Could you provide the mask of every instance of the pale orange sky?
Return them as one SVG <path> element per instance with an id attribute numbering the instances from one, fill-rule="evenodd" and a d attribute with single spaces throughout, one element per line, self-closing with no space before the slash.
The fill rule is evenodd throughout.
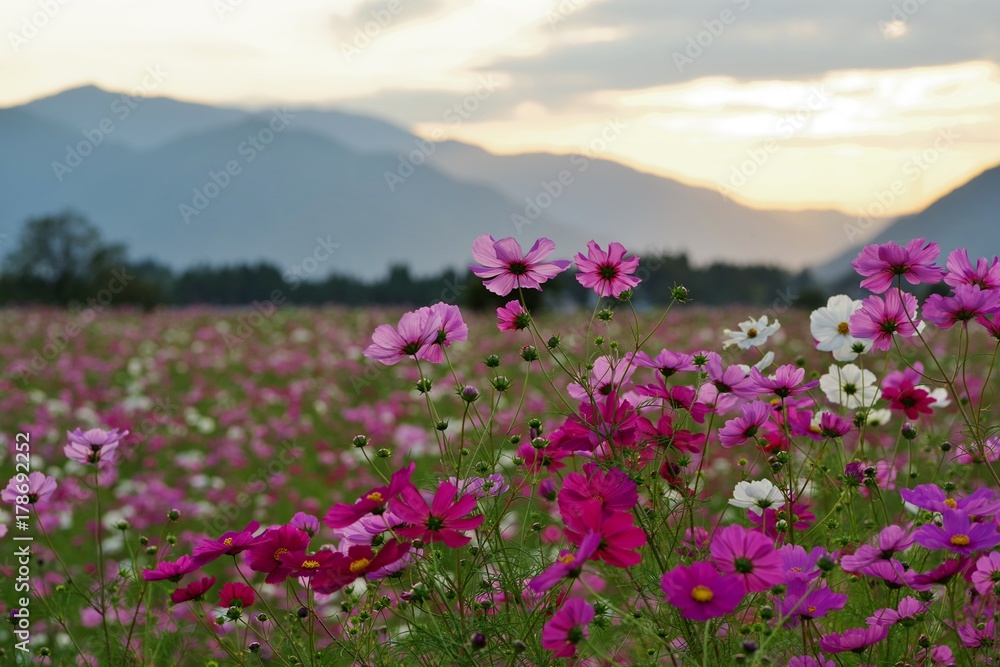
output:
<path id="1" fill-rule="evenodd" d="M 501 153 L 537 150 L 592 153 L 693 184 L 720 189 L 747 205 L 771 208 L 835 208 L 855 215 L 898 180 L 905 187 L 887 214 L 914 211 L 1000 160 L 1000 69 L 997 65 L 996 3 L 965 3 L 976 22 L 943 40 L 963 24 L 954 7 L 923 6 L 916 14 L 893 17 L 892 3 L 844 2 L 837 17 L 824 15 L 825 9 L 779 0 L 764 8 L 739 0 L 677 8 L 627 0 L 283 0 L 176 0 L 158 3 L 111 0 L 64 1 L 51 16 L 42 16 L 38 0 L 5 0 L 0 9 L 0 105 L 10 106 L 88 82 L 122 92 L 139 85 L 145 67 L 160 67 L 169 74 L 151 94 L 210 103 L 324 105 L 385 116 L 424 135 L 462 140 Z"/>

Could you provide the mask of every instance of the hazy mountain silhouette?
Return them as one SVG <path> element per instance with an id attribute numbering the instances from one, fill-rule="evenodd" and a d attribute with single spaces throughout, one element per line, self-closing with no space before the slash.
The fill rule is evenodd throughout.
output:
<path id="1" fill-rule="evenodd" d="M 127 242 L 135 256 L 152 256 L 180 268 L 193 263 L 267 259 L 289 266 L 312 254 L 319 236 L 341 244 L 339 253 L 316 270 L 319 275 L 335 270 L 380 276 L 389 262 L 406 262 L 419 272 L 468 263 L 471 240 L 481 233 L 517 237 L 525 246 L 541 235 L 553 237 L 567 258 L 592 237 L 601 242 L 620 239 L 635 251 L 685 251 L 695 261 L 766 262 L 796 269 L 822 262 L 851 245 L 844 228 L 854 220 L 832 211 L 781 212 L 751 209 L 724 198 L 712 190 L 693 187 L 602 159 L 542 153 L 502 156 L 456 141 L 430 145 L 392 123 L 360 115 L 314 109 L 248 111 L 158 98 L 134 98 L 88 86 L 0 111 L 0 140 L 8 157 L 0 167 L 0 231 L 11 233 L 28 217 L 71 207 L 87 215 L 112 239 Z M 246 143 L 284 113 L 295 115 L 260 151 Z M 240 169 L 236 176 L 225 174 L 229 162 Z M 207 188 L 217 196 L 195 201 Z"/>

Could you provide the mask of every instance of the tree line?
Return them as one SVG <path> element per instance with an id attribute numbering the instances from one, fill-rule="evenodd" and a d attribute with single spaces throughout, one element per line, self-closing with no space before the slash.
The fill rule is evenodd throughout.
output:
<path id="1" fill-rule="evenodd" d="M 222 266 L 198 265 L 179 271 L 151 259 L 132 261 L 123 244 L 106 241 L 95 226 L 79 214 L 67 212 L 29 219 L 0 267 L 0 304 L 38 304 L 64 306 L 84 303 L 113 286 L 113 306 L 127 305 L 150 309 L 161 306 L 248 304 L 279 291 L 289 303 L 300 305 L 421 305 L 443 301 L 474 309 L 494 308 L 505 302 L 483 288 L 482 282 L 466 270 L 445 269 L 431 276 L 414 276 L 406 265 L 392 265 L 381 279 L 364 280 L 352 276 L 332 274 L 324 278 L 287 282 L 280 267 L 270 262 L 244 263 Z M 780 268 L 756 265 L 746 266 L 718 263 L 703 267 L 692 266 L 685 254 L 642 257 L 638 274 L 644 280 L 634 299 L 639 306 L 668 303 L 675 285 L 685 285 L 695 303 L 710 305 L 739 304 L 765 306 L 780 300 L 787 306 L 814 307 L 821 294 L 807 273 L 793 274 Z M 563 273 L 547 286 L 544 295 L 529 291 L 533 305 L 592 305 L 592 292 L 579 288 L 571 272 Z"/>

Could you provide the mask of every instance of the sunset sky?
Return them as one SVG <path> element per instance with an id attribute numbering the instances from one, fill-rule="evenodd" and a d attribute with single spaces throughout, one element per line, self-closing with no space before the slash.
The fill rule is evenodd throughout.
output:
<path id="1" fill-rule="evenodd" d="M 424 135 L 459 139 L 501 153 L 533 151 L 590 152 L 692 184 L 723 189 L 745 204 L 770 208 L 835 208 L 853 214 L 870 206 L 876 193 L 901 180 L 905 188 L 887 213 L 912 212 L 1000 160 L 1000 4 L 994 0 L 850 0 L 824 4 L 798 0 L 685 2 L 662 0 L 283 0 L 173 0 L 164 3 L 127 0 L 5 0 L 0 7 L 0 105 L 9 106 L 87 83 L 125 92 L 140 85 L 146 67 L 158 67 L 168 75 L 150 94 L 202 102 L 257 106 L 276 103 L 334 107 L 381 116 Z"/>

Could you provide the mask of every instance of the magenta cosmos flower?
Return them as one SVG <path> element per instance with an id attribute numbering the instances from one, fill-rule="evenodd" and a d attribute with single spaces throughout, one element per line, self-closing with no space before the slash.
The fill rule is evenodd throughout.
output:
<path id="1" fill-rule="evenodd" d="M 768 420 L 773 410 L 770 404 L 759 401 L 755 401 L 741 406 L 742 416 L 727 421 L 719 431 L 720 440 L 723 447 L 731 448 L 742 444 L 751 438 L 755 437 Z"/>
<path id="2" fill-rule="evenodd" d="M 723 370 L 721 356 L 716 353 L 710 353 L 706 365 L 706 369 L 710 382 L 715 387 L 719 394 L 730 393 L 739 398 L 754 399 L 760 392 L 756 384 L 739 365 L 731 365 Z"/>
<path id="3" fill-rule="evenodd" d="M 162 561 L 156 564 L 155 568 L 151 570 L 147 569 L 143 569 L 143 580 L 150 581 L 169 580 L 176 583 L 184 576 L 198 569 L 198 565 L 190 555 L 183 555 L 175 561 Z"/>
<path id="4" fill-rule="evenodd" d="M 680 565 L 664 574 L 660 585 L 670 604 L 678 609 L 683 617 L 697 621 L 704 621 L 731 613 L 739 606 L 745 595 L 742 581 L 737 576 L 720 574 L 712 564 L 705 562 L 697 562 L 688 566 Z"/>
<path id="5" fill-rule="evenodd" d="M 622 292 L 635 287 L 642 281 L 632 275 L 639 267 L 639 258 L 633 257 L 625 260 L 626 250 L 622 244 L 615 242 L 610 243 L 607 253 L 593 240 L 587 243 L 588 251 L 587 256 L 578 253 L 574 259 L 578 268 L 577 280 L 582 286 L 593 289 L 600 296 L 618 298 Z"/>
<path id="6" fill-rule="evenodd" d="M 971 575 L 971 581 L 977 592 L 984 596 L 993 591 L 995 586 L 1000 582 L 1000 553 L 994 551 L 979 558 L 976 562 L 976 570 Z"/>
<path id="7" fill-rule="evenodd" d="M 437 323 L 437 335 L 425 349 L 422 357 L 431 363 L 442 363 L 444 359 L 444 348 L 449 347 L 452 343 L 466 341 L 468 337 L 468 327 L 463 321 L 460 310 L 457 306 L 441 302 L 429 307 L 421 308 L 417 312 L 429 318 L 436 319 Z"/>
<path id="8" fill-rule="evenodd" d="M 948 273 L 944 278 L 945 283 L 954 287 L 962 285 L 975 285 L 984 290 L 1000 290 L 1000 258 L 995 256 L 991 261 L 986 258 L 978 258 L 974 268 L 970 262 L 967 249 L 960 248 L 953 251 L 949 256 L 946 264 Z"/>
<path id="9" fill-rule="evenodd" d="M 953 296 L 945 296 L 938 294 L 933 294 L 926 299 L 924 306 L 924 318 L 942 329 L 949 329 L 959 322 L 964 324 L 973 319 L 995 314 L 1000 310 L 1000 291 L 983 291 L 976 285 L 960 285 L 955 287 Z"/>
<path id="10" fill-rule="evenodd" d="M 845 594 L 834 593 L 825 583 L 821 582 L 817 585 L 803 579 L 796 579 L 789 582 L 785 596 L 778 604 L 779 614 L 787 619 L 785 623 L 785 627 L 796 627 L 800 622 L 824 617 L 831 611 L 843 609 L 848 598 Z"/>
<path id="11" fill-rule="evenodd" d="M 1000 535 L 994 522 L 973 523 L 965 511 L 947 509 L 942 512 L 942 526 L 927 523 L 914 532 L 915 541 L 926 548 L 933 550 L 946 549 L 959 554 L 968 555 L 981 550 L 989 549 L 1000 543 Z"/>
<path id="12" fill-rule="evenodd" d="M 171 602 L 175 604 L 180 604 L 184 602 L 201 600 L 208 591 L 213 587 L 216 582 L 216 577 L 206 577 L 194 582 L 183 588 L 179 588 L 173 591 L 170 597 Z"/>
<path id="13" fill-rule="evenodd" d="M 432 542 L 444 542 L 448 547 L 455 548 L 468 544 L 472 539 L 461 532 L 478 528 L 486 518 L 482 515 L 471 517 L 465 516 L 476 508 L 476 498 L 471 495 L 463 495 L 456 500 L 457 488 L 449 482 L 443 482 L 439 486 L 430 506 L 417 489 L 411 485 L 403 489 L 399 496 L 392 504 L 392 510 L 398 517 L 409 525 L 396 530 L 400 536 Z"/>
<path id="14" fill-rule="evenodd" d="M 919 620 L 918 616 L 926 612 L 928 606 L 910 595 L 901 600 L 896 608 L 884 608 L 876 610 L 873 615 L 867 618 L 866 623 L 871 626 L 889 626 L 899 624 L 909 627 Z"/>
<path id="15" fill-rule="evenodd" d="M 530 316 L 517 300 L 511 300 L 504 306 L 497 309 L 498 327 L 500 331 L 522 330 L 526 328 L 530 325 Z"/>
<path id="16" fill-rule="evenodd" d="M 233 531 L 227 532 L 217 539 L 207 538 L 202 538 L 193 551 L 192 556 L 199 567 L 211 562 L 224 555 L 236 555 L 250 548 L 254 543 L 255 539 L 254 535 L 261 525 L 256 521 L 252 521 L 241 531 Z"/>
<path id="17" fill-rule="evenodd" d="M 128 435 L 128 431 L 120 431 L 116 428 L 108 431 L 97 428 L 83 432 L 80 428 L 66 434 L 70 443 L 64 446 L 64 452 L 68 458 L 80 463 L 92 465 L 113 463 L 121 440 Z"/>
<path id="18" fill-rule="evenodd" d="M 218 606 L 228 608 L 234 606 L 245 608 L 252 606 L 256 600 L 255 590 L 250 586 L 241 582 L 224 584 L 220 591 Z"/>
<path id="19" fill-rule="evenodd" d="M 679 372 L 686 372 L 695 371 L 696 367 L 693 362 L 693 355 L 674 352 L 664 348 L 654 359 L 648 353 L 640 351 L 634 356 L 633 360 L 636 366 L 658 370 L 665 379 Z"/>
<path id="20" fill-rule="evenodd" d="M 335 529 L 341 529 L 351 525 L 369 514 L 380 514 L 384 512 L 388 501 L 397 497 L 403 490 L 411 485 L 411 478 L 415 468 L 415 462 L 411 462 L 409 465 L 393 473 L 387 486 L 380 486 L 373 489 L 364 495 L 354 504 L 338 503 L 329 509 L 323 521 L 329 527 Z"/>
<path id="21" fill-rule="evenodd" d="M 573 511 L 586 502 L 594 500 L 598 501 L 604 510 L 631 512 L 638 501 L 637 485 L 622 471 L 614 466 L 603 472 L 597 462 L 584 465 L 582 473 L 570 473 L 565 479 L 558 496 L 561 513 Z"/>
<path id="22" fill-rule="evenodd" d="M 437 341 L 439 329 L 441 325 L 440 317 L 428 311 L 418 311 L 408 312 L 403 315 L 395 328 L 386 324 L 378 325 L 372 336 L 373 343 L 362 354 L 385 365 L 393 365 L 406 358 L 421 359 L 425 358 L 431 344 Z"/>
<path id="23" fill-rule="evenodd" d="M 853 652 L 859 654 L 863 653 L 867 648 L 885 639 L 888 635 L 888 626 L 872 626 L 871 627 L 847 630 L 842 633 L 833 633 L 823 636 L 820 641 L 820 649 L 827 653 Z"/>
<path id="24" fill-rule="evenodd" d="M 283 554 L 305 551 L 310 539 L 305 531 L 290 525 L 283 526 L 270 528 L 256 540 L 254 544 L 245 554 L 246 562 L 252 570 L 268 574 L 264 582 L 271 584 L 283 582 L 291 574 L 291 569 L 280 561 Z"/>
<path id="25" fill-rule="evenodd" d="M 581 574 L 583 566 L 596 552 L 600 545 L 602 537 L 600 533 L 591 531 L 582 540 L 575 554 L 567 550 L 562 550 L 556 562 L 529 582 L 529 587 L 537 593 L 547 591 L 564 579 L 575 579 Z"/>
<path id="26" fill-rule="evenodd" d="M 647 544 L 647 537 L 643 529 L 633 526 L 633 515 L 629 512 L 607 511 L 602 509 L 600 503 L 595 499 L 576 506 L 568 507 L 563 516 L 567 538 L 579 547 L 590 532 L 598 532 L 602 537 L 595 556 L 613 567 L 626 568 L 636 565 L 641 562 L 642 556 L 635 550 Z"/>
<path id="27" fill-rule="evenodd" d="M 884 293 L 900 275 L 913 285 L 920 283 L 937 284 L 943 277 L 943 270 L 934 263 L 940 252 L 939 244 L 932 242 L 925 242 L 925 238 L 916 238 L 903 247 L 893 242 L 866 246 L 851 264 L 860 275 L 867 276 L 860 284 L 875 293 Z"/>
<path id="28" fill-rule="evenodd" d="M 470 270 L 478 277 L 487 279 L 483 285 L 490 291 L 501 296 L 506 296 L 518 288 L 525 289 L 541 289 L 541 284 L 554 277 L 568 268 L 571 262 L 564 260 L 543 262 L 555 249 L 555 244 L 548 238 L 539 238 L 525 255 L 520 245 L 512 236 L 498 241 L 488 234 L 477 238 L 473 245 L 473 257 L 481 265 L 469 265 Z"/>
<path id="29" fill-rule="evenodd" d="M 333 552 L 329 567 L 320 570 L 313 579 L 313 589 L 320 593 L 330 594 L 355 581 L 358 577 L 378 578 L 378 571 L 399 562 L 409 551 L 411 544 L 407 542 L 400 543 L 395 539 L 391 539 L 375 553 L 371 546 L 366 544 L 354 545 L 349 548 L 346 553 Z"/>
<path id="30" fill-rule="evenodd" d="M 972 516 L 993 516 L 1000 512 L 1000 502 L 996 501 L 994 492 L 987 488 L 979 488 L 967 496 L 961 499 L 949 497 L 943 489 L 933 484 L 923 484 L 912 489 L 901 489 L 900 493 L 904 501 L 919 508 L 932 512 L 943 512 L 949 509 L 955 509 L 963 511 Z"/>
<path id="31" fill-rule="evenodd" d="M 19 497 L 25 496 L 29 505 L 47 501 L 57 487 L 56 479 L 49 477 L 43 473 L 36 471 L 27 475 L 24 481 L 19 481 L 17 476 L 12 478 L 5 489 L 0 494 L 0 500 L 12 504 L 24 504 L 16 502 Z"/>
<path id="32" fill-rule="evenodd" d="M 589 636 L 588 626 L 595 616 L 595 608 L 581 598 L 572 598 L 563 605 L 544 626 L 542 632 L 542 646 L 547 650 L 554 652 L 553 657 L 558 658 L 571 657 L 576 654 L 576 645 L 581 641 Z"/>
<path id="33" fill-rule="evenodd" d="M 718 529 L 711 543 L 710 550 L 713 561 L 722 573 L 735 575 L 742 581 L 744 589 L 748 592 L 758 592 L 770 589 L 784 580 L 784 571 L 781 555 L 775 548 L 772 540 L 759 533 L 749 531 L 738 524 Z"/>
<path id="34" fill-rule="evenodd" d="M 891 348 L 893 335 L 911 336 L 916 335 L 920 324 L 917 319 L 917 300 L 913 295 L 894 288 L 885 293 L 885 298 L 874 296 L 866 298 L 862 303 L 862 307 L 850 317 L 850 333 L 857 338 L 865 338 L 871 340 L 873 349 L 886 351 Z"/>

